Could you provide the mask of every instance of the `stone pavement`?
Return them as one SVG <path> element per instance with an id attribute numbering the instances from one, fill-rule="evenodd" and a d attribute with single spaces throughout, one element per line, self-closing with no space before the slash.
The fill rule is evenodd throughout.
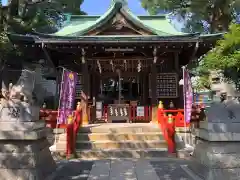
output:
<path id="1" fill-rule="evenodd" d="M 102 160 L 98 160 L 84 161 L 78 160 L 62 161 L 58 163 L 58 168 L 55 176 L 52 180 L 203 180 L 197 176 L 187 167 L 197 165 L 191 161 L 184 160 L 172 158 L 158 158 L 156 159 L 120 159 Z"/>

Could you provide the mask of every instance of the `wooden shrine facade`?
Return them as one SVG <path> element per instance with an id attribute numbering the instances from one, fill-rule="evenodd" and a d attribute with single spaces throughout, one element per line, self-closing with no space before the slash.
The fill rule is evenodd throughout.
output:
<path id="1" fill-rule="evenodd" d="M 129 93 L 129 99 L 126 97 L 121 97 L 125 100 L 129 100 L 138 101 L 141 105 L 156 104 L 159 99 L 169 99 L 176 101 L 179 97 L 179 90 L 178 86 L 180 67 L 178 59 L 179 55 L 177 51 L 162 52 L 158 52 L 158 48 L 149 46 L 149 47 L 129 45 L 120 47 L 115 45 L 115 46 L 104 47 L 100 50 L 96 49 L 91 55 L 89 50 L 82 49 L 84 52 L 79 61 L 75 61 L 75 63 L 82 67 L 80 73 L 82 76 L 83 83 L 78 84 L 84 84 L 83 89 L 90 97 L 90 99 L 96 98 L 98 101 L 98 97 L 101 93 L 101 89 L 104 84 L 104 80 L 111 78 L 118 81 L 118 75 L 120 72 L 120 77 L 125 81 L 131 82 L 128 87 Z M 133 97 L 134 92 L 132 92 L 133 81 L 138 85 L 138 96 Z"/>
<path id="2" fill-rule="evenodd" d="M 41 59 L 45 60 L 44 66 L 52 69 L 51 73 L 46 75 L 55 79 L 59 82 L 60 72 L 58 67 L 63 67 L 79 73 L 80 80 L 77 85 L 77 90 L 76 97 L 79 98 L 79 93 L 82 89 L 90 100 L 101 100 L 104 91 L 106 97 L 113 96 L 117 100 L 134 100 L 143 105 L 156 105 L 160 99 L 167 105 L 171 100 L 179 108 L 183 106 L 182 90 L 179 86 L 179 81 L 182 77 L 181 67 L 195 60 L 213 47 L 216 40 L 220 38 L 221 34 L 213 35 L 187 34 L 176 31 L 172 26 L 164 15 L 158 16 L 136 16 L 129 11 L 126 1 L 117 0 L 113 0 L 109 9 L 103 16 L 78 16 L 70 15 L 69 20 L 64 27 L 54 34 L 43 34 L 35 32 L 26 35 L 10 34 L 9 37 L 13 44 L 28 56 L 28 61 L 37 63 Z M 118 91 L 117 89 L 123 89 L 123 92 Z M 106 102 L 110 104 L 114 102 Z"/>
<path id="3" fill-rule="evenodd" d="M 102 100 L 101 93 L 105 81 L 109 79 L 114 79 L 118 82 L 118 70 L 123 81 L 135 81 L 138 85 L 138 96 L 133 96 L 134 92 L 129 92 L 130 98 L 124 96 L 121 98 L 129 102 L 130 100 L 135 101 L 142 105 L 156 105 L 160 99 L 167 105 L 171 100 L 179 108 L 183 107 L 182 89 L 179 85 L 179 81 L 182 77 L 181 67 L 193 59 L 194 56 L 197 56 L 202 53 L 205 49 L 196 49 L 196 46 L 202 43 L 192 41 L 184 42 L 160 42 L 153 44 L 152 42 L 138 43 L 134 42 L 132 43 L 110 42 L 104 41 L 101 43 L 93 43 L 85 44 L 73 42 L 62 42 L 56 43 L 46 42 L 30 45 L 21 46 L 25 51 L 33 53 L 39 57 L 47 59 L 48 65 L 52 65 L 56 68 L 55 77 L 59 80 L 61 76 L 60 66 L 76 72 L 79 74 L 79 80 L 77 84 L 77 89 L 76 98 L 80 98 L 80 91 L 84 91 L 89 98 L 90 101 L 95 100 Z M 118 92 L 115 96 L 115 100 L 118 101 Z M 132 89 L 131 83 L 129 84 L 128 89 Z M 209 44 L 207 44 L 206 49 L 209 48 Z M 115 102 L 109 102 L 110 105 Z M 32 57 L 35 55 L 28 54 Z"/>

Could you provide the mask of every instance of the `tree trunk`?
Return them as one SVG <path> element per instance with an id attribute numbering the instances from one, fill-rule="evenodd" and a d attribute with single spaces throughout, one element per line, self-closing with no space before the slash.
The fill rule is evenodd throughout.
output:
<path id="1" fill-rule="evenodd" d="M 19 0 L 11 0 L 8 6 L 8 13 L 10 16 L 11 19 L 13 16 L 18 16 L 19 10 Z"/>

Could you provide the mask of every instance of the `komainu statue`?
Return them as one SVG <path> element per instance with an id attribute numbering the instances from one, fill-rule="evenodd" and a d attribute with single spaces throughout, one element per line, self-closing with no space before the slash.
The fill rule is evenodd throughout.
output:
<path id="1" fill-rule="evenodd" d="M 2 86 L 1 92 L 2 96 L 0 103 L 0 121 L 37 121 L 39 118 L 39 109 L 36 100 L 34 100 L 32 94 L 33 94 L 34 86 L 34 72 L 33 72 L 26 70 L 22 70 L 19 77 L 17 83 L 16 80 L 14 85 L 11 81 L 9 84 L 9 80 L 3 81 Z M 11 76 L 10 72 L 8 76 Z M 11 80 L 11 78 L 9 77 L 7 78 Z M 5 78 L 4 75 L 3 78 Z M 8 85 L 5 84 L 8 83 Z"/>

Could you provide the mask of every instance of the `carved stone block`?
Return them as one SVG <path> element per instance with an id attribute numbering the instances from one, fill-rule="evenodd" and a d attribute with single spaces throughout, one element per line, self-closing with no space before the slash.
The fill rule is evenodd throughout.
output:
<path id="1" fill-rule="evenodd" d="M 194 157 L 196 161 L 200 163 L 206 167 L 204 173 L 201 174 L 205 180 L 225 180 L 227 179 L 232 180 L 236 180 L 240 178 L 240 142 L 236 143 L 237 142 L 211 142 L 203 140 L 198 140 L 198 141 L 195 148 L 193 156 Z M 196 170 L 192 170 L 196 172 L 198 171 Z"/>
<path id="2" fill-rule="evenodd" d="M 39 121 L 35 122 L 22 122 L 18 121 L 17 123 L 11 122 L 0 122 L 0 175 L 1 173 L 0 180 L 42 180 L 46 179 L 54 172 L 56 168 L 56 164 L 51 155 L 49 148 L 49 143 L 46 138 L 47 134 L 47 130 L 45 126 L 44 122 Z"/>
<path id="3" fill-rule="evenodd" d="M 195 131 L 197 139 L 197 143 L 195 147 L 193 156 L 195 160 L 202 164 L 206 167 L 206 171 L 202 175 L 204 179 L 209 180 L 216 180 L 214 179 L 223 180 L 229 179 L 236 180 L 240 178 L 240 114 L 240 105 L 232 101 L 230 101 L 223 103 L 216 103 L 211 106 L 206 114 L 208 120 L 200 123 L 200 128 Z"/>
<path id="4" fill-rule="evenodd" d="M 0 110 L 1 108 L 0 115 L 0 121 L 13 122 L 24 121 L 28 121 L 28 122 L 32 121 L 36 121 L 39 120 L 39 107 L 33 105 L 31 106 L 27 103 L 16 100 L 17 101 L 9 101 L 4 104 L 5 103 L 0 104 Z"/>

